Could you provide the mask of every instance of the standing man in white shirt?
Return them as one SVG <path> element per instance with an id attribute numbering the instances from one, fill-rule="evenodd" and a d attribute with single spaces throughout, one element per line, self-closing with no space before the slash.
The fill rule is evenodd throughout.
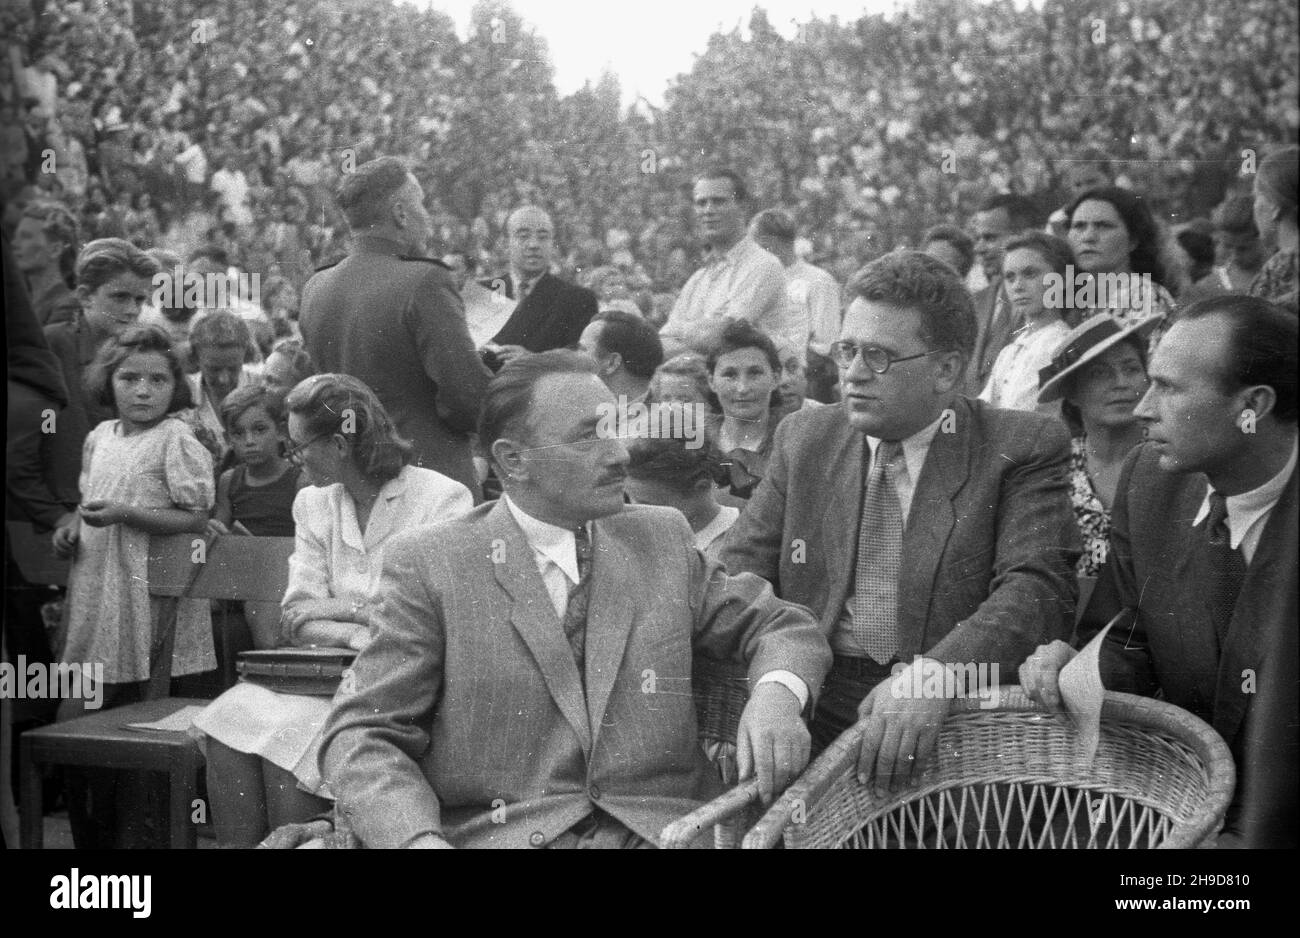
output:
<path id="1" fill-rule="evenodd" d="M 693 204 L 700 237 L 706 245 L 705 264 L 686 282 L 661 332 L 667 358 L 707 341 L 723 318 L 746 319 L 773 336 L 787 335 L 799 345 L 807 342 L 807 325 L 791 315 L 787 299 L 785 270 L 778 259 L 745 235 L 748 194 L 742 178 L 730 169 L 718 169 L 704 172 L 693 185 Z"/>
<path id="2" fill-rule="evenodd" d="M 1148 440 L 1132 450 L 1122 469 L 1113 506 L 1108 558 L 1079 629 L 1080 646 L 1121 614 L 1103 640 L 1099 670 L 1106 689 L 1161 697 L 1209 721 L 1232 749 L 1239 781 L 1217 845 L 1276 848 L 1297 846 L 1297 588 L 1297 322 L 1294 314 L 1259 298 L 1223 294 L 1182 309 L 1157 348 L 1148 371 L 1152 385 L 1133 413 L 1147 426 Z M 1060 706 L 1059 671 L 1077 652 L 1060 641 L 1038 648 L 1020 669 L 1021 683 L 1032 697 L 1050 706 Z"/>

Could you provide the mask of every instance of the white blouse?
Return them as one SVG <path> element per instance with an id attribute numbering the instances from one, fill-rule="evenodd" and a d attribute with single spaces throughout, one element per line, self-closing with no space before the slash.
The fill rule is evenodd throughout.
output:
<path id="1" fill-rule="evenodd" d="M 1070 333 L 1070 327 L 1058 318 L 1045 325 L 1020 331 L 1012 341 L 998 355 L 986 385 L 978 397 L 995 407 L 1014 410 L 1035 411 L 1040 409 L 1037 400 L 1039 388 L 1039 370 L 1050 363 L 1053 352 Z"/>
<path id="2" fill-rule="evenodd" d="M 379 579 L 384 546 L 391 536 L 414 526 L 449 521 L 468 513 L 473 507 L 472 495 L 464 485 L 432 470 L 408 465 L 381 488 L 363 535 L 357 521 L 354 502 L 341 484 L 301 489 L 294 501 L 295 547 L 289 561 L 289 580 L 283 603 L 285 610 L 304 600 L 336 598 L 359 602 L 370 597 Z"/>

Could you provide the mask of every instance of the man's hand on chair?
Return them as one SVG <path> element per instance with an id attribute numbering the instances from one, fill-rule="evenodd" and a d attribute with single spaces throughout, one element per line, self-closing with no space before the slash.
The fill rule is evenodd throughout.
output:
<path id="1" fill-rule="evenodd" d="M 801 707 L 798 699 L 788 688 L 777 682 L 760 683 L 753 691 L 739 721 L 737 745 L 737 767 L 741 780 L 756 775 L 763 803 L 768 803 L 797 777 L 809 760 L 811 736 L 800 715 Z"/>
<path id="2" fill-rule="evenodd" d="M 909 691 L 918 684 L 912 681 L 909 671 L 912 665 L 898 674 L 879 683 L 859 706 L 859 720 L 866 720 L 858 761 L 858 780 L 863 785 L 875 778 L 876 793 L 881 797 L 919 776 L 938 739 L 939 732 L 951 706 L 951 701 L 944 697 L 912 696 Z"/>
<path id="3" fill-rule="evenodd" d="M 294 849 L 308 846 L 311 841 L 320 839 L 322 843 L 316 846 L 324 846 L 323 840 L 334 831 L 330 820 L 320 819 L 303 823 L 287 824 L 276 829 L 258 844 L 258 848 L 275 849 Z"/>

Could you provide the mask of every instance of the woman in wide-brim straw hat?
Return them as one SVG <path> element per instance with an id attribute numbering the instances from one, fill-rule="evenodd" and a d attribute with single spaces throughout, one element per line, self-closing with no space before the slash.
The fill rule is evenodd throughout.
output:
<path id="1" fill-rule="evenodd" d="M 1110 529 L 1110 512 L 1122 463 L 1131 449 L 1142 441 L 1146 431 L 1133 412 L 1148 387 L 1146 341 L 1159 322 L 1159 317 L 1125 325 L 1106 314 L 1098 314 L 1073 329 L 1055 350 L 1049 364 L 1040 371 L 1039 404 L 1061 401 L 1062 416 L 1071 427 L 1073 437 L 1070 470 L 1072 504 L 1085 546 L 1078 565 L 1079 575 L 1095 576 L 1104 558 Z"/>

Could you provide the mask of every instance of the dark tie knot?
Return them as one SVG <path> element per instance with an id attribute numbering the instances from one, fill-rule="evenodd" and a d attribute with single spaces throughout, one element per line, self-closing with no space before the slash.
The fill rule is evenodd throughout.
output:
<path id="1" fill-rule="evenodd" d="M 1206 530 L 1209 543 L 1218 546 L 1230 543 L 1230 534 L 1227 522 L 1228 515 L 1226 501 L 1226 497 L 1217 491 L 1212 491 L 1209 497 L 1209 511 L 1206 520 Z"/>
<path id="2" fill-rule="evenodd" d="M 580 578 L 584 577 L 591 564 L 593 553 L 592 542 L 585 524 L 574 531 L 576 555 Z"/>

